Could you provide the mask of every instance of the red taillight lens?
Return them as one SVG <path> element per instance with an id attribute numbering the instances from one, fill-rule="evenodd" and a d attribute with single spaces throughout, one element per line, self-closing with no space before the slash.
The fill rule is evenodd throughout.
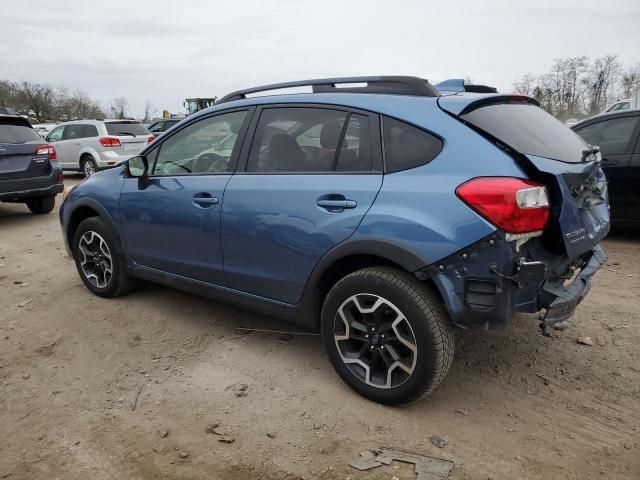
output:
<path id="1" fill-rule="evenodd" d="M 55 149 L 53 145 L 47 144 L 40 144 L 42 145 L 37 145 L 35 151 L 35 155 L 45 155 L 47 156 L 49 160 L 56 160 L 57 158 L 57 154 Z"/>
<path id="2" fill-rule="evenodd" d="M 154 141 L 155 137 L 151 136 L 148 138 L 148 143 L 152 143 L 150 142 Z"/>
<path id="3" fill-rule="evenodd" d="M 469 206 L 490 222 L 508 233 L 525 233 L 543 230 L 549 218 L 549 197 L 545 186 L 529 180 L 507 177 L 478 177 L 459 186 L 456 191 L 457 195 Z"/>
<path id="4" fill-rule="evenodd" d="M 118 138 L 110 137 L 103 137 L 99 139 L 100 144 L 104 147 L 119 147 L 122 145 L 119 139 Z"/>

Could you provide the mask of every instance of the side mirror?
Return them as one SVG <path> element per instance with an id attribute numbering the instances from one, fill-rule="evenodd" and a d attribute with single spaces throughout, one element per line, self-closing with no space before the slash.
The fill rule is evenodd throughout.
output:
<path id="1" fill-rule="evenodd" d="M 52 136 L 48 135 L 45 138 L 45 140 L 49 143 L 51 143 L 52 142 L 51 137 Z"/>
<path id="2" fill-rule="evenodd" d="M 126 170 L 129 177 L 134 178 L 138 178 L 138 187 L 141 191 L 146 188 L 148 184 L 148 162 L 146 157 L 142 155 L 131 157 L 126 163 Z"/>

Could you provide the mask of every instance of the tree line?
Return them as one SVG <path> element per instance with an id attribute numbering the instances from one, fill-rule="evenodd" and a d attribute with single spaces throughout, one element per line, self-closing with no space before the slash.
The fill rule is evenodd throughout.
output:
<path id="1" fill-rule="evenodd" d="M 118 97 L 113 99 L 108 107 L 104 109 L 99 102 L 94 100 L 81 90 L 70 91 L 64 87 L 53 87 L 47 84 L 25 82 L 13 82 L 5 80 L 0 80 L 0 107 L 7 107 L 32 119 L 36 123 L 57 122 L 78 119 L 121 118 L 129 118 L 129 103 L 125 97 Z M 148 100 L 145 105 L 144 120 L 149 121 L 158 112 Z"/>
<path id="2" fill-rule="evenodd" d="M 607 55 L 590 60 L 587 56 L 559 58 L 554 61 L 549 72 L 540 75 L 526 74 L 512 84 L 516 92 L 535 97 L 540 103 L 541 107 L 561 120 L 591 116 L 601 112 L 618 99 L 634 97 L 637 90 L 640 86 L 640 63 L 624 68 L 617 55 Z"/>

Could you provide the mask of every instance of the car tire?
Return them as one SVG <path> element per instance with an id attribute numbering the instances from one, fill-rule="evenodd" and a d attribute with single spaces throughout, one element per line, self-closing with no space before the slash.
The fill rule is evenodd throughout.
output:
<path id="1" fill-rule="evenodd" d="M 76 231 L 73 239 L 72 250 L 78 272 L 86 287 L 94 294 L 103 297 L 111 298 L 120 296 L 132 290 L 135 285 L 134 279 L 128 275 L 124 256 L 118 250 L 118 234 L 112 226 L 99 217 L 91 217 L 81 222 Z"/>
<path id="2" fill-rule="evenodd" d="M 40 197 L 31 198 L 26 200 L 26 204 L 30 211 L 34 214 L 48 214 L 54 209 L 55 205 L 55 196 L 44 196 Z"/>
<path id="3" fill-rule="evenodd" d="M 454 354 L 454 338 L 453 327 L 440 299 L 430 288 L 402 270 L 388 267 L 372 267 L 356 271 L 346 276 L 336 283 L 325 298 L 321 314 L 321 332 L 323 343 L 331 362 L 339 375 L 351 388 L 368 399 L 384 404 L 398 404 L 407 403 L 433 391 L 444 379 L 452 363 Z"/>
<path id="4" fill-rule="evenodd" d="M 80 170 L 84 177 L 88 177 L 92 175 L 98 171 L 97 165 L 94 159 L 89 155 L 85 155 L 87 156 L 82 157 L 80 164 Z"/>

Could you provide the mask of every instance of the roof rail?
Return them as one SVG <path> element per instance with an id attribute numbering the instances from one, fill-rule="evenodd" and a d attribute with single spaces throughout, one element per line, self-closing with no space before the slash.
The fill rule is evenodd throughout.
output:
<path id="1" fill-rule="evenodd" d="M 409 95 L 432 97 L 438 96 L 439 92 L 425 79 L 409 76 L 364 76 L 360 77 L 351 77 L 316 79 L 289 82 L 267 85 L 240 90 L 231 93 L 218 100 L 217 104 L 246 98 L 247 95 L 256 93 L 289 88 L 311 86 L 313 93 L 367 93 Z M 352 86 L 349 84 L 357 84 Z"/>
<path id="2" fill-rule="evenodd" d="M 449 79 L 436 84 L 435 86 L 439 91 L 452 92 L 462 92 L 485 93 L 498 93 L 498 90 L 494 87 L 483 85 L 465 84 L 464 79 Z"/>

